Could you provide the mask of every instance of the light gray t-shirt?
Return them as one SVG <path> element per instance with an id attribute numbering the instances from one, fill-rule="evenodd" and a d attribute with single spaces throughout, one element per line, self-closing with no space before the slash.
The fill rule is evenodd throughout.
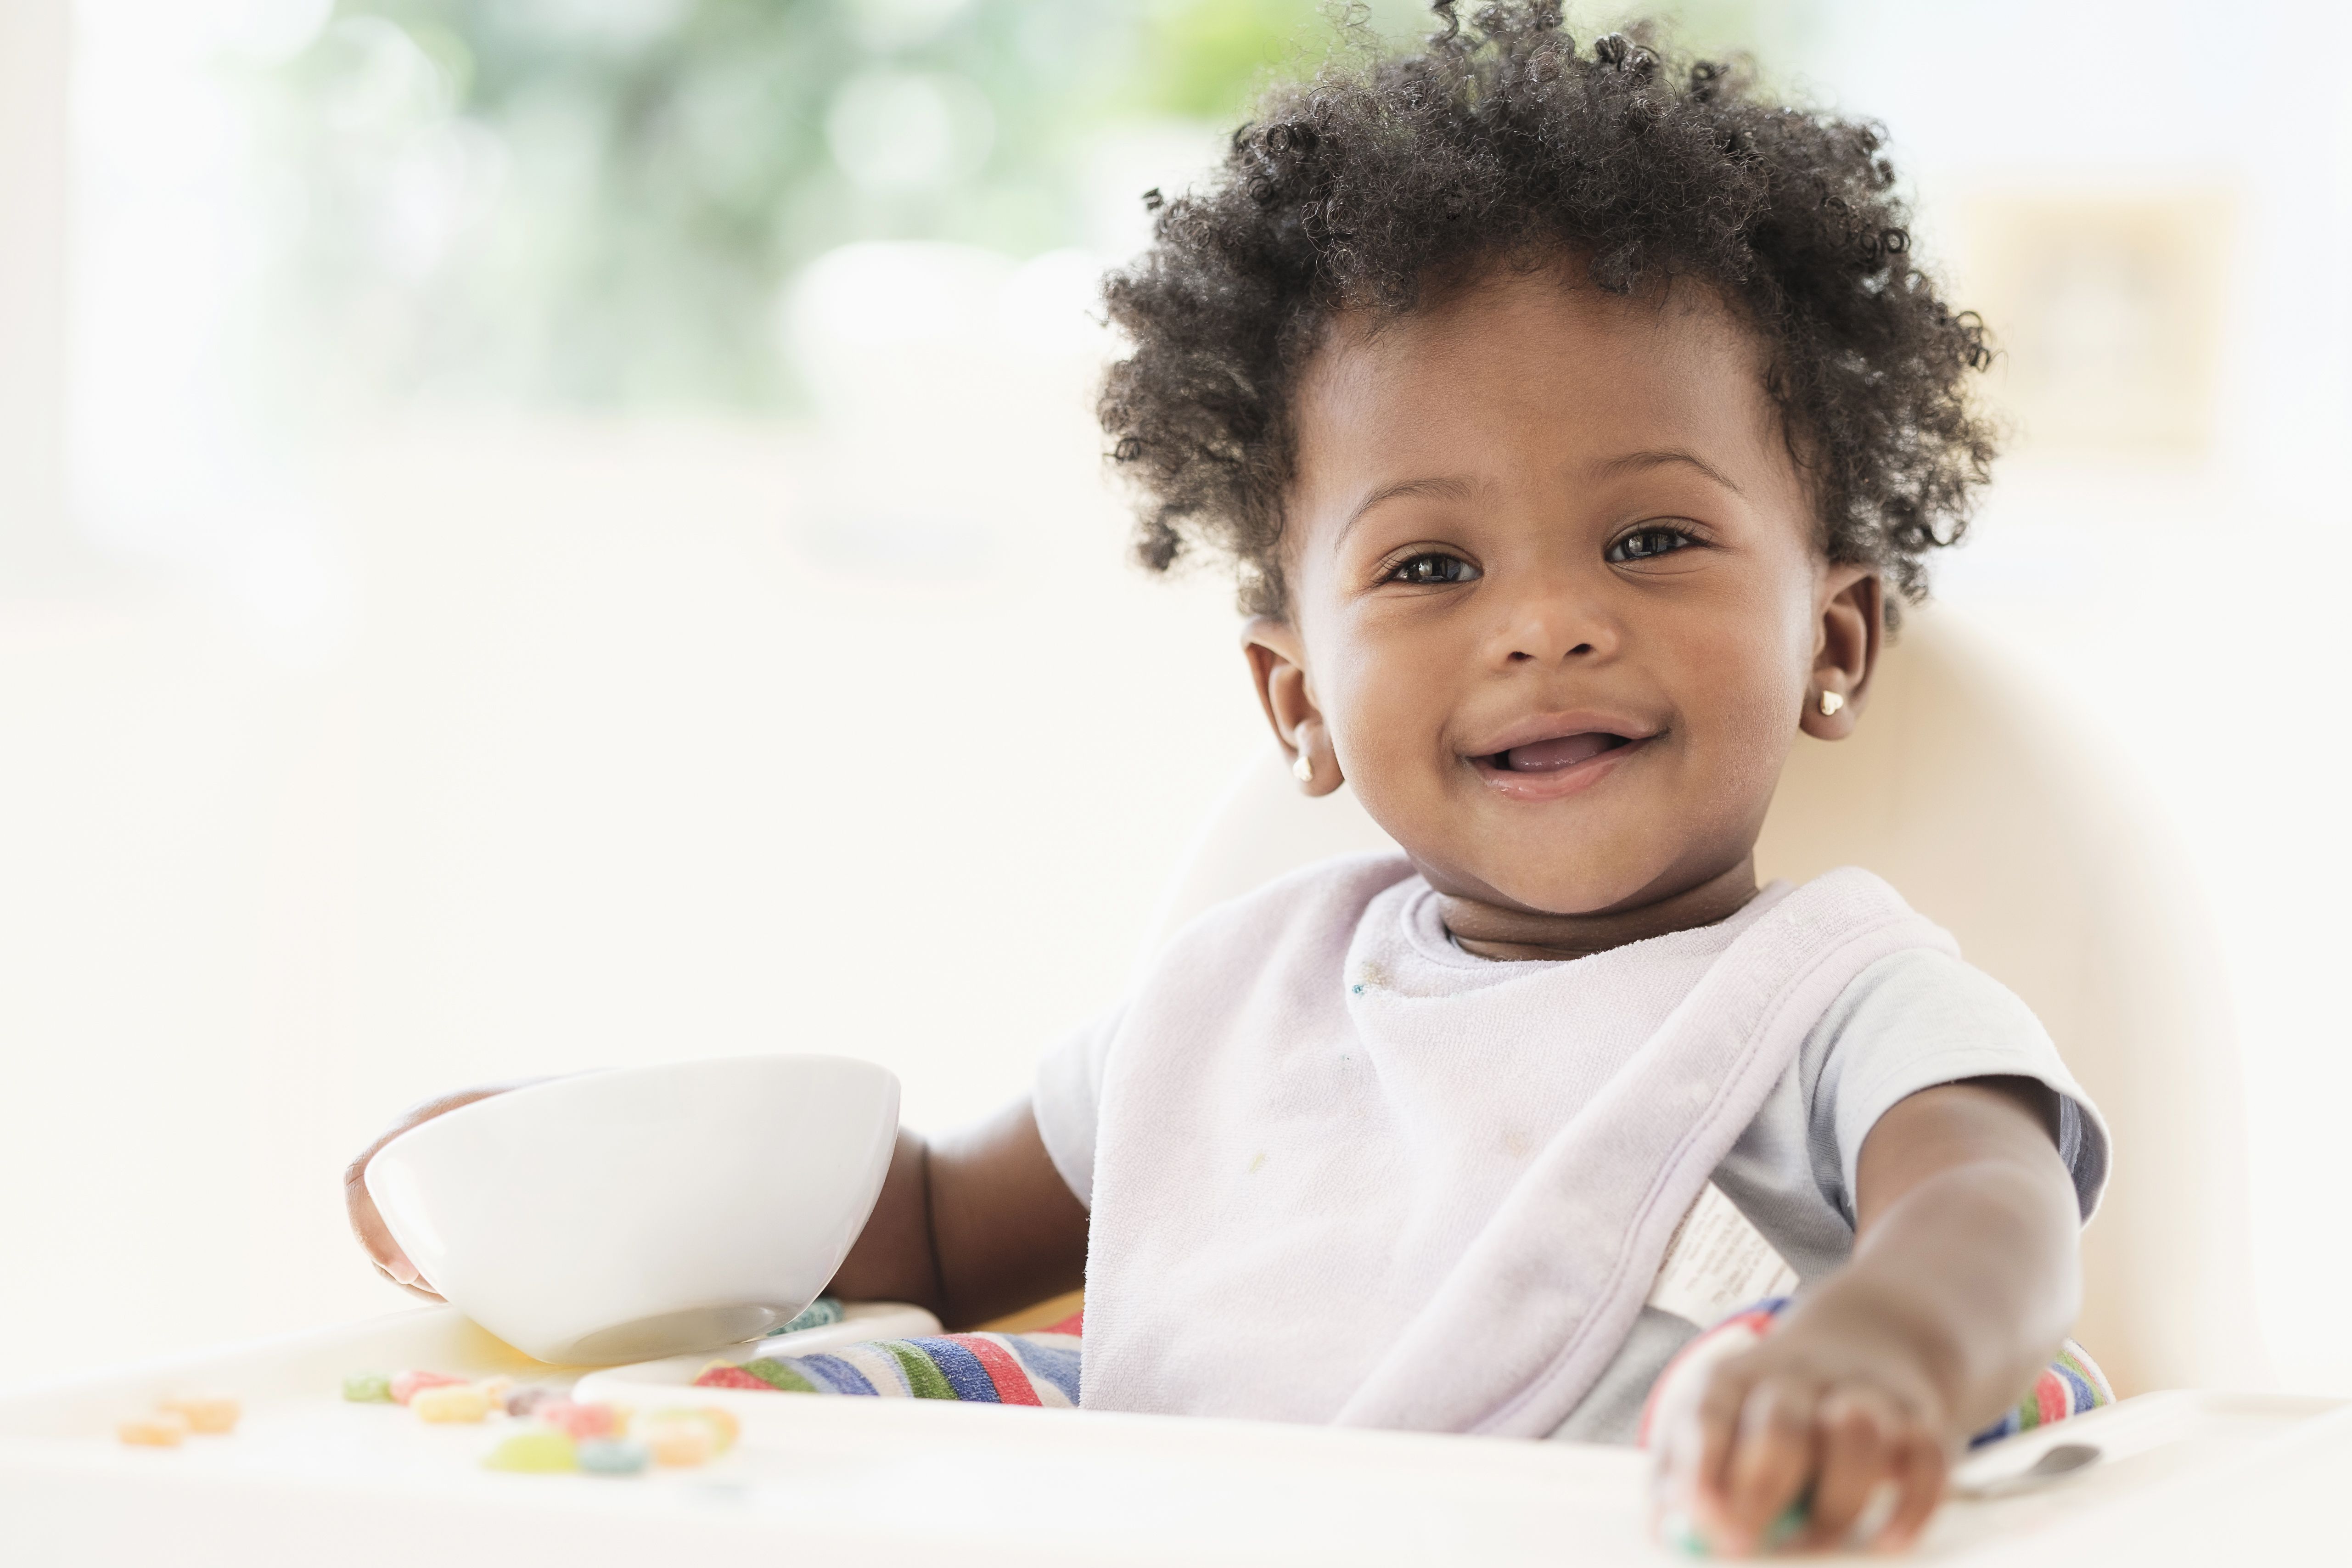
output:
<path id="1" fill-rule="evenodd" d="M 2091 1215 L 2108 1174 L 2108 1142 L 2103 1124 L 2031 1010 L 2001 984 L 1957 958 L 1922 948 L 1884 957 L 1859 975 L 1807 1036 L 1795 1064 L 1778 1080 L 1763 1109 L 1715 1173 L 1714 1181 L 1808 1285 L 1843 1266 L 1853 1244 L 1855 1171 L 1863 1143 L 1878 1119 L 1900 1100 L 1921 1089 L 1972 1078 L 2008 1076 L 2038 1080 L 2058 1093 L 2060 1155 L 2073 1173 L 2084 1219 Z M 1646 1307 L 1624 1349 L 1555 1436 L 1591 1441 L 1631 1442 L 1649 1389 L 1673 1355 L 1699 1327 Z"/>
<path id="2" fill-rule="evenodd" d="M 2055 1091 L 2059 1104 L 2059 1152 L 2072 1173 L 2085 1219 L 2105 1182 L 2109 1150 L 2104 1126 L 2032 1012 L 2000 984 L 1959 960 L 1927 948 L 1881 958 L 1849 984 L 1804 1039 L 1797 1058 L 1774 1085 L 1761 1110 L 1715 1173 L 1714 1181 L 1807 1284 L 1843 1265 L 1853 1247 L 1855 1171 L 1864 1140 L 1882 1115 L 1912 1092 L 1962 1079 L 2000 1075 L 2038 1080 Z M 1043 1061 L 1033 1095 L 1041 1136 L 1060 1173 L 1081 1202 L 1091 1207 L 1104 1072 L 1124 1009 L 1115 1009 L 1064 1042 Z M 1553 1436 L 1585 1441 L 1631 1442 L 1648 1391 L 1667 1362 L 1699 1328 L 1646 1306 L 1620 1352 Z M 1451 960 L 1469 984 L 1539 966 L 1477 960 L 1456 948 Z"/>

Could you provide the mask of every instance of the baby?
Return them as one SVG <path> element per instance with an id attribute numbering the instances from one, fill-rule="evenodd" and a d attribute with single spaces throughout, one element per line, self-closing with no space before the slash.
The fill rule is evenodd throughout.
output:
<path id="1" fill-rule="evenodd" d="M 1658 1444 L 1664 1497 L 1717 1550 L 1751 1550 L 1801 1501 L 1805 1544 L 1908 1542 L 1935 1508 L 1951 1457 L 2013 1402 L 2057 1348 L 2078 1306 L 2077 1233 L 2105 1179 L 2106 1135 L 2032 1014 L 1865 871 L 1758 888 L 1752 851 L 1793 739 L 1853 733 L 1899 603 L 1923 593 L 1927 553 L 1956 539 L 1991 450 L 1962 385 L 1989 358 L 1981 331 L 1913 265 L 1877 136 L 1867 127 L 1760 102 L 1738 75 L 1612 36 L 1580 49 L 1549 3 L 1487 6 L 1470 26 L 1440 3 L 1442 32 L 1413 56 L 1360 53 L 1269 98 L 1204 191 L 1160 205 L 1155 246 L 1108 285 L 1111 318 L 1131 342 L 1101 402 L 1115 458 L 1145 496 L 1139 553 L 1155 569 L 1205 552 L 1238 566 L 1247 661 L 1275 736 L 1310 796 L 1349 786 L 1403 851 L 1318 864 L 1208 913 L 1175 939 L 1126 1003 L 1047 1056 L 1031 1093 L 984 1125 L 945 1140 L 903 1134 L 880 1201 L 832 1289 L 922 1304 L 968 1324 L 1085 1284 L 1085 1405 L 1629 1442 L 1661 1369 L 1701 1328 L 1654 1299 L 1680 1221 L 1718 1194 L 1802 1284 L 1755 1346 L 1713 1363 Z M 356 1221 L 387 1273 L 420 1284 L 354 1184 Z"/>

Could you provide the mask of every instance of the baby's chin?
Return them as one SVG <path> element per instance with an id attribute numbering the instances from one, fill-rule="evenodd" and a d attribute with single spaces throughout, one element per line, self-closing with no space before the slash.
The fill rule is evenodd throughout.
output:
<path id="1" fill-rule="evenodd" d="M 1604 914 L 1639 907 L 1656 899 L 1658 888 L 1668 873 L 1667 858 L 1600 857 L 1540 849 L 1523 854 L 1507 847 L 1423 855 L 1406 849 L 1424 877 L 1439 892 L 1521 913 L 1570 917 Z"/>

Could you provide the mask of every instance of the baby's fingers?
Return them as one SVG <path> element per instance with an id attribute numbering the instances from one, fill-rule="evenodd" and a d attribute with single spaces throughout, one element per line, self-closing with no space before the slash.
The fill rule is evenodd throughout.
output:
<path id="1" fill-rule="evenodd" d="M 1900 1488 L 1898 1501 L 1885 1526 L 1867 1544 L 1885 1550 L 1898 1550 L 1911 1544 L 1934 1511 L 1943 1494 L 1948 1460 L 1942 1446 L 1928 1433 L 1914 1430 L 1904 1435 L 1895 1452 L 1895 1473 Z"/>
<path id="2" fill-rule="evenodd" d="M 396 1123 L 369 1144 L 347 1167 L 344 1176 L 347 1212 L 353 1232 L 381 1273 L 412 1293 L 434 1301 L 442 1300 L 391 1235 L 367 1187 L 365 1177 L 371 1161 L 383 1147 L 410 1130 L 446 1112 L 540 1080 L 526 1079 L 455 1091 L 412 1107 Z"/>
<path id="3" fill-rule="evenodd" d="M 1693 1463 L 1687 1433 L 1669 1433 L 1668 1468 L 1684 1472 L 1681 1477 L 1696 1501 L 1710 1507 L 1718 1502 L 1725 1493 L 1726 1479 L 1738 1436 L 1743 1410 L 1753 1384 L 1750 1379 L 1720 1366 L 1709 1377 L 1696 1413 L 1696 1459 Z"/>
<path id="4" fill-rule="evenodd" d="M 1883 1396 L 1872 1390 L 1839 1389 L 1822 1400 L 1818 1414 L 1821 1461 L 1814 1485 L 1805 1544 L 1818 1549 L 1843 1546 L 1882 1489 L 1901 1486 L 1901 1447 L 1894 1436 L 1904 1426 L 1899 1415 Z"/>
<path id="5" fill-rule="evenodd" d="M 384 1140 L 381 1140 L 351 1164 L 344 1177 L 348 1216 L 354 1233 L 380 1272 L 412 1293 L 438 1302 L 442 1298 L 430 1288 L 390 1233 L 363 1182 L 367 1162 Z"/>
<path id="6" fill-rule="evenodd" d="M 1815 1472 L 1821 1457 L 1815 1418 L 1817 1394 L 1810 1383 L 1769 1376 L 1750 1389 L 1741 1409 L 1736 1441 L 1724 1478 L 1720 1506 L 1714 1510 L 1720 1526 L 1716 1545 L 1736 1551 L 1753 1550 L 1762 1542 L 1766 1530 L 1798 1500 Z"/>

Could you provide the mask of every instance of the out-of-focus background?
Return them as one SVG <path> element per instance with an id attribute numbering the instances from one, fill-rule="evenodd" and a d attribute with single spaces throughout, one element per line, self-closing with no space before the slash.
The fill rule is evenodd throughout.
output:
<path id="1" fill-rule="evenodd" d="M 407 1101 L 499 1076 L 781 1047 L 867 1055 L 901 1074 L 913 1124 L 944 1126 L 1017 1092 L 1040 1048 L 1118 994 L 1188 835 L 1264 740 L 1220 581 L 1151 582 L 1125 563 L 1122 509 L 1101 478 L 1088 389 L 1111 344 L 1091 315 L 1094 279 L 1145 239 L 1140 192 L 1195 178 L 1265 73 L 1312 64 L 1329 33 L 1310 0 L 0 0 L 0 1378 L 305 1325 L 398 1305 L 342 1235 L 341 1164 Z M 1784 90 L 1884 121 L 1919 200 L 1921 244 L 2006 348 L 1993 389 L 2017 434 L 1973 542 L 1945 563 L 1938 597 L 1996 638 L 2129 766 L 2179 837 L 2230 974 L 2254 1138 L 2255 1254 L 2271 1352 L 2294 1385 L 2352 1392 L 2340 1153 L 2352 1081 L 2343 951 L 2352 932 L 2340 644 L 2352 542 L 2352 117 L 2343 6 L 2256 0 L 2222 11 L 2166 0 L 1696 0 L 1660 9 L 1697 46 L 1750 50 Z M 1421 25 L 1402 0 L 1370 14 L 1391 33 Z"/>

